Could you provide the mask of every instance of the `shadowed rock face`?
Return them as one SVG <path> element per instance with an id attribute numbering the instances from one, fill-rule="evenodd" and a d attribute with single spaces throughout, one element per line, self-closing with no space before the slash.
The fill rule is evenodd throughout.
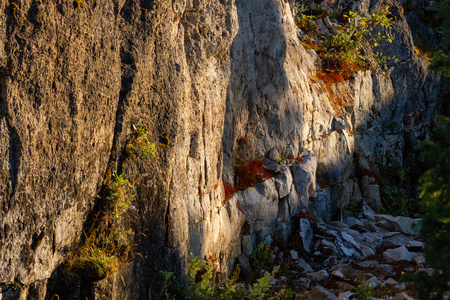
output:
<path id="1" fill-rule="evenodd" d="M 308 196 L 315 193 L 315 178 L 307 179 L 305 191 L 295 191 L 288 170 L 273 180 L 270 220 L 251 220 L 249 216 L 260 210 L 257 199 L 234 196 L 225 207 L 222 179 L 234 183 L 233 164 L 240 137 L 248 138 L 248 159 L 268 155 L 273 158 L 298 154 L 302 146 L 312 150 L 317 157 L 319 175 L 331 184 L 320 203 L 326 216 L 332 216 L 343 199 L 361 198 L 357 184 L 348 178 L 354 173 L 356 152 L 360 157 L 358 163 L 369 167 L 375 156 L 387 163 L 401 164 L 405 137 L 410 141 L 427 136 L 441 88 L 440 78 L 427 73 L 425 61 L 414 53 L 410 30 L 402 14 L 392 30 L 397 44 L 384 49 L 401 59 L 389 75 L 369 71 L 357 73 L 354 81 L 332 87 L 334 93 L 352 100 L 353 107 L 338 111 L 329 103 L 329 94 L 320 83 L 309 79 L 315 74 L 317 54 L 301 47 L 292 14 L 292 0 L 176 0 L 56 1 L 21 0 L 0 2 L 0 286 L 16 282 L 24 285 L 19 297 L 29 294 L 38 299 L 62 292 L 54 287 L 62 275 L 58 267 L 80 238 L 85 217 L 93 207 L 103 179 L 111 173 L 123 173 L 135 186 L 134 210 L 126 213 L 120 223 L 136 232 L 136 259 L 93 289 L 83 281 L 66 288 L 71 298 L 145 299 L 158 292 L 161 281 L 159 270 L 182 271 L 189 252 L 201 257 L 213 254 L 225 274 L 241 251 L 240 235 L 243 224 L 250 221 L 251 231 L 264 238 L 266 233 L 279 232 L 283 237 L 289 230 L 289 219 L 308 204 Z M 156 158 L 123 159 L 122 153 L 134 125 L 145 125 L 152 131 L 151 141 L 157 143 L 169 136 L 168 147 L 158 149 Z M 391 3 L 386 0 L 359 6 L 362 12 Z M 409 114 L 422 108 L 426 109 L 420 118 L 410 119 Z M 88 294 L 81 293 L 86 284 Z"/>

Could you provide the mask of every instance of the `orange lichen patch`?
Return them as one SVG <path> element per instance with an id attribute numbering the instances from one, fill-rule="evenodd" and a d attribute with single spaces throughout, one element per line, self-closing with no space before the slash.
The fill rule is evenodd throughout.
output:
<path id="1" fill-rule="evenodd" d="M 265 169 L 263 165 L 263 159 L 258 158 L 248 162 L 243 162 L 239 164 L 234 167 L 235 179 L 236 183 L 234 189 L 229 183 L 223 182 L 225 194 L 225 198 L 221 205 L 225 205 L 227 202 L 236 191 L 242 190 L 255 185 L 273 176 L 273 173 L 269 170 Z"/>
<path id="2" fill-rule="evenodd" d="M 272 172 L 264 168 L 262 159 L 256 159 L 249 162 L 245 162 L 238 165 L 234 168 L 236 180 L 235 190 L 241 190 L 255 185 L 258 183 L 263 181 L 268 178 L 272 177 Z"/>
<path id="3" fill-rule="evenodd" d="M 231 198 L 232 195 L 235 191 L 235 189 L 229 184 L 225 182 L 223 182 L 224 189 L 225 193 L 225 198 L 222 204 L 223 205 L 225 205 L 227 201 Z"/>

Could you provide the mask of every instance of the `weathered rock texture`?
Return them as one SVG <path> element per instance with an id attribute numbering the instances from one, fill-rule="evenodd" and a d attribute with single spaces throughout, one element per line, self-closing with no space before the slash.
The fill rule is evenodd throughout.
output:
<path id="1" fill-rule="evenodd" d="M 336 107 L 322 83 L 310 79 L 316 72 L 316 54 L 300 45 L 292 13 L 293 2 L 284 0 L 126 0 L 104 1 L 18 0 L 0 2 L 0 282 L 3 298 L 43 299 L 61 291 L 55 288 L 62 273 L 58 267 L 79 240 L 86 215 L 92 208 L 103 179 L 111 173 L 124 173 L 135 186 L 135 209 L 123 216 L 122 225 L 136 231 L 136 259 L 93 289 L 83 293 L 84 282 L 64 287 L 71 298 L 144 299 L 156 294 L 161 281 L 160 270 L 181 271 L 189 253 L 199 256 L 214 255 L 225 274 L 242 248 L 250 251 L 256 238 L 268 241 L 274 233 L 285 237 L 289 230 L 291 218 L 301 209 L 312 208 L 323 218 L 332 218 L 353 199 L 361 202 L 360 182 L 349 179 L 355 172 L 356 164 L 372 170 L 375 157 L 382 164 L 400 164 L 405 143 L 427 137 L 441 88 L 439 78 L 426 72 L 427 63 L 414 52 L 410 30 L 403 14 L 396 10 L 397 21 L 392 31 L 396 43 L 382 49 L 400 60 L 389 73 L 359 72 L 353 82 L 346 82 L 332 88 L 333 94 L 351 105 Z M 331 185 L 316 196 L 315 167 L 303 167 L 303 173 L 295 173 L 296 166 L 279 171 L 274 178 L 233 196 L 225 206 L 222 179 L 234 183 L 233 164 L 241 136 L 250 140 L 245 156 L 250 159 L 267 155 L 272 158 L 297 157 L 304 146 L 313 152 L 310 162 L 318 163 L 319 176 Z M 169 136 L 168 148 L 158 149 L 157 157 L 123 160 L 122 153 L 134 125 L 149 124 L 155 144 Z M 353 8 L 365 13 L 392 2 L 386 1 L 365 1 Z M 251 231 L 240 240 L 241 230 L 249 224 Z M 19 282 L 23 287 L 15 292 L 8 285 Z M 306 174 L 309 178 L 296 178 L 296 174 Z"/>

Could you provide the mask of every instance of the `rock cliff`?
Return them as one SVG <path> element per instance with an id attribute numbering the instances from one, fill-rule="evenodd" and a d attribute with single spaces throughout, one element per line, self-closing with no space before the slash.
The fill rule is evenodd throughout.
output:
<path id="1" fill-rule="evenodd" d="M 444 86 L 440 76 L 427 72 L 427 62 L 415 52 L 411 29 L 399 3 L 390 0 L 349 2 L 348 8 L 365 14 L 389 4 L 397 19 L 390 31 L 395 44 L 383 46 L 385 54 L 399 59 L 387 72 L 359 71 L 352 80 L 329 86 L 313 78 L 317 70 L 317 54 L 300 43 L 299 30 L 294 20 L 294 2 L 284 0 L 119 0 L 109 1 L 13 0 L 0 2 L 0 286 L 0 298 L 41 299 L 66 292 L 66 298 L 146 299 L 157 293 L 161 281 L 160 270 L 182 271 L 189 253 L 202 257 L 213 255 L 222 271 L 226 273 L 241 252 L 250 252 L 256 241 L 289 235 L 291 218 L 304 208 L 325 219 L 335 218 L 350 202 L 366 198 L 376 209 L 380 206 L 375 183 L 369 178 L 354 179 L 359 166 L 375 172 L 379 165 L 401 165 L 405 147 L 427 138 Z M 113 173 L 124 174 L 134 185 L 133 209 L 120 218 L 122 228 L 133 228 L 136 258 L 95 287 L 81 279 L 64 287 L 62 264 L 80 240 L 85 219 L 94 206 L 103 181 Z M 233 168 L 237 158 L 250 161 L 268 156 L 264 165 L 274 173 L 272 178 L 235 194 L 226 202 L 223 181 L 233 187 L 237 180 Z M 146 125 L 152 133 L 150 140 L 158 146 L 156 157 L 125 159 L 123 153 L 134 126 Z M 343 107 L 334 105 L 330 93 L 352 104 Z M 316 187 L 316 172 L 328 186 Z M 284 165 L 273 163 L 282 158 L 289 161 Z M 15 282 L 21 286 L 17 291 L 10 288 Z"/>

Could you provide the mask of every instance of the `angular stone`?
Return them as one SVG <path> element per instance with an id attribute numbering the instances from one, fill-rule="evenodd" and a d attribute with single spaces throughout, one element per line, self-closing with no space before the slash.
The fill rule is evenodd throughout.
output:
<path id="1" fill-rule="evenodd" d="M 362 246 L 360 249 L 361 253 L 362 253 L 363 257 L 367 257 L 370 256 L 375 255 L 375 251 L 371 248 L 366 246 Z"/>
<path id="2" fill-rule="evenodd" d="M 398 234 L 387 238 L 383 239 L 383 242 L 381 246 L 387 248 L 399 247 L 403 245 L 407 245 L 411 240 L 406 236 L 402 234 Z"/>
<path id="3" fill-rule="evenodd" d="M 370 286 L 374 288 L 375 288 L 381 285 L 382 283 L 378 278 L 374 276 L 375 277 L 372 277 L 366 281 L 365 286 Z"/>
<path id="4" fill-rule="evenodd" d="M 346 292 L 340 293 L 339 292 L 338 299 L 341 300 L 348 300 L 355 294 L 349 291 Z"/>
<path id="5" fill-rule="evenodd" d="M 353 246 L 354 248 L 359 249 L 360 247 L 358 243 L 354 240 L 354 238 L 345 232 L 341 232 L 342 238 L 347 242 Z"/>
<path id="6" fill-rule="evenodd" d="M 379 265 L 378 261 L 364 261 L 356 263 L 363 268 L 370 268 L 372 269 Z"/>
<path id="7" fill-rule="evenodd" d="M 366 219 L 370 221 L 375 221 L 375 216 L 376 214 L 374 210 L 364 201 L 363 200 L 362 211 L 363 209 L 363 214 Z"/>
<path id="8" fill-rule="evenodd" d="M 394 286 L 398 284 L 399 283 L 395 280 L 391 278 L 390 278 L 386 280 L 385 280 L 382 285 L 382 287 L 387 286 Z"/>
<path id="9" fill-rule="evenodd" d="M 383 259 L 389 262 L 397 262 L 408 261 L 412 261 L 412 257 L 410 252 L 403 246 L 393 249 L 389 249 L 384 252 L 382 256 L 383 256 Z"/>
<path id="10" fill-rule="evenodd" d="M 290 193 L 293 181 L 291 173 L 288 167 L 285 166 L 281 166 L 284 168 L 280 168 L 280 174 L 276 176 L 275 177 L 275 185 L 277 189 L 279 196 L 280 200 L 281 199 L 285 197 Z"/>
<path id="11" fill-rule="evenodd" d="M 315 282 L 322 282 L 328 279 L 329 277 L 329 275 L 327 271 L 325 270 L 319 270 L 321 271 L 307 273 L 306 276 L 311 280 Z"/>
<path id="12" fill-rule="evenodd" d="M 422 219 L 414 219 L 407 217 L 400 216 L 394 217 L 390 215 L 385 215 L 382 214 L 374 216 L 379 220 L 384 220 L 388 222 L 392 225 L 393 229 L 392 231 L 396 231 L 408 234 L 417 234 L 421 231 L 420 230 Z"/>
<path id="13" fill-rule="evenodd" d="M 426 263 L 425 257 L 423 255 L 419 255 L 421 256 L 418 256 L 413 259 L 417 265 L 422 265 Z"/>
<path id="14" fill-rule="evenodd" d="M 300 258 L 297 262 L 299 266 L 303 269 L 303 272 L 313 272 L 313 270 L 309 264 L 305 262 L 306 261 L 302 258 Z"/>
<path id="15" fill-rule="evenodd" d="M 328 291 L 328 290 L 321 286 L 315 286 L 313 290 L 304 294 L 302 298 L 304 300 L 338 300 L 338 298 Z"/>
<path id="16" fill-rule="evenodd" d="M 295 250 L 290 250 L 290 254 L 292 259 L 294 260 L 298 260 L 299 259 L 298 252 L 294 251 Z"/>
<path id="17" fill-rule="evenodd" d="M 348 228 L 350 227 L 346 224 L 342 222 L 338 221 L 332 221 L 328 223 L 328 224 L 337 228 L 344 229 L 344 228 Z"/>
<path id="18" fill-rule="evenodd" d="M 382 234 L 374 232 L 369 232 L 367 233 L 362 233 L 362 235 L 367 246 L 368 246 L 374 249 L 378 248 L 382 244 L 383 240 Z"/>
<path id="19" fill-rule="evenodd" d="M 334 271 L 333 271 L 331 275 L 334 277 L 338 278 L 339 279 L 344 279 L 344 276 L 340 270 L 336 270 Z"/>
<path id="20" fill-rule="evenodd" d="M 250 279 L 252 277 L 253 273 L 253 271 L 249 262 L 246 255 L 245 254 L 241 254 L 236 258 L 238 258 L 239 264 L 242 271 L 242 273 L 246 279 Z"/>
<path id="21" fill-rule="evenodd" d="M 317 158 L 314 154 L 310 154 L 303 157 L 303 161 L 291 167 L 291 171 L 293 176 L 293 181 L 295 188 L 301 199 L 302 203 L 306 202 L 307 206 L 309 201 L 309 196 L 315 194 L 316 186 L 315 177 L 316 179 Z"/>
<path id="22" fill-rule="evenodd" d="M 362 226 L 365 224 L 361 221 L 353 217 L 348 217 L 344 219 L 344 223 L 347 224 L 350 228 L 354 225 L 356 224 Z"/>
<path id="23" fill-rule="evenodd" d="M 386 264 L 381 264 L 377 266 L 376 266 L 374 270 L 377 274 L 378 273 L 383 276 L 390 276 L 395 274 L 395 273 L 390 265 Z"/>
<path id="24" fill-rule="evenodd" d="M 313 239 L 314 237 L 313 230 L 308 219 L 304 218 L 300 219 L 300 231 L 299 233 L 302 239 L 304 249 L 309 253 L 311 253 L 313 245 Z"/>
<path id="25" fill-rule="evenodd" d="M 375 184 L 369 184 L 365 190 L 364 191 L 364 196 L 368 205 L 369 206 L 376 212 L 380 212 L 382 207 L 381 205 L 380 190 L 379 185 Z"/>
<path id="26" fill-rule="evenodd" d="M 406 246 L 408 249 L 420 250 L 424 248 L 424 243 L 420 241 L 419 241 L 412 240 L 411 242 L 410 240 Z"/>

